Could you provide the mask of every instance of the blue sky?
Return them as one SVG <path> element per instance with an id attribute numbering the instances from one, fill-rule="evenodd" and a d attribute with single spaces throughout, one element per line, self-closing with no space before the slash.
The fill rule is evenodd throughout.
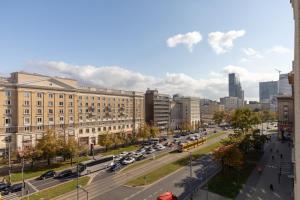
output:
<path id="1" fill-rule="evenodd" d="M 0 74 L 6 75 L 11 72 L 22 70 L 47 74 L 72 77 L 81 80 L 87 80 L 102 87 L 111 87 L 125 89 L 143 90 L 148 87 L 157 87 L 163 92 L 172 94 L 178 92 L 188 95 L 207 97 L 215 99 L 227 95 L 226 72 L 239 72 L 245 89 L 245 94 L 248 99 L 256 99 L 258 95 L 258 81 L 276 79 L 277 74 L 274 67 L 286 72 L 290 71 L 293 54 L 293 22 L 291 5 L 288 0 L 253 0 L 249 1 L 233 0 L 185 0 L 155 0 L 127 0 L 119 1 L 115 0 L 81 1 L 39 1 L 0 1 Z M 208 41 L 210 33 L 220 32 L 225 34 L 230 31 L 245 31 L 242 35 L 232 40 L 232 45 L 226 49 L 224 53 L 216 53 Z M 171 48 L 167 44 L 167 39 L 178 34 L 184 35 L 191 32 L 196 32 L 201 35 L 202 40 L 194 44 L 191 51 L 185 44 L 179 43 Z"/>

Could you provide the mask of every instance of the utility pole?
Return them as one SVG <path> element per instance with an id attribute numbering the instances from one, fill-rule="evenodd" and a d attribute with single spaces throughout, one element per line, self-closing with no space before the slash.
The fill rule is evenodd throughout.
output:
<path id="1" fill-rule="evenodd" d="M 79 200 L 79 186 L 80 188 L 79 183 L 79 150 L 78 150 L 77 161 L 77 188 L 76 186 L 77 190 L 77 200 Z M 78 134 L 77 143 L 78 149 L 79 149 L 79 136 Z"/>
<path id="2" fill-rule="evenodd" d="M 190 178 L 192 178 L 192 156 L 191 152 L 189 152 L 190 154 Z"/>
<path id="3" fill-rule="evenodd" d="M 8 157 L 9 161 L 8 159 L 9 163 L 9 185 L 11 182 L 11 154 L 10 145 L 11 145 L 10 141 L 10 137 L 9 136 L 8 143 Z"/>

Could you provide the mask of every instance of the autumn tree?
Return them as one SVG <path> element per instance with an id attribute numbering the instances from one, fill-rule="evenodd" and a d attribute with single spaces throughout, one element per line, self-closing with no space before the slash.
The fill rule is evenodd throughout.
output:
<path id="1" fill-rule="evenodd" d="M 42 137 L 38 142 L 36 148 L 36 150 L 40 152 L 42 158 L 47 160 L 49 166 L 51 162 L 52 157 L 53 159 L 57 154 L 59 147 L 59 143 L 53 130 L 47 130 Z"/>
<path id="2" fill-rule="evenodd" d="M 260 123 L 260 119 L 258 114 L 251 111 L 250 109 L 246 108 L 242 108 L 240 109 L 236 109 L 233 114 L 231 118 L 231 124 L 234 128 L 235 129 L 240 131 L 244 134 L 248 132 L 252 127 L 254 125 Z"/>
<path id="3" fill-rule="evenodd" d="M 29 160 L 30 160 L 31 164 L 31 168 L 33 168 L 35 162 L 41 159 L 42 155 L 42 151 L 37 149 L 37 148 L 30 146 L 26 148 L 23 151 L 23 153 L 24 159 Z"/>
<path id="4" fill-rule="evenodd" d="M 156 126 L 150 126 L 150 137 L 153 138 L 157 137 L 159 135 L 159 131 L 160 132 L 158 127 Z"/>
<path id="5" fill-rule="evenodd" d="M 59 154 L 65 159 L 70 159 L 71 161 L 71 166 L 73 163 L 73 158 L 79 153 L 79 149 L 77 141 L 73 138 L 69 138 L 66 140 L 62 139 L 59 141 L 60 145 Z"/>
<path id="6" fill-rule="evenodd" d="M 225 118 L 225 112 L 223 111 L 216 111 L 215 113 L 214 111 L 213 118 L 214 122 L 218 125 L 220 125 L 223 121 Z"/>
<path id="7" fill-rule="evenodd" d="M 138 130 L 138 137 L 143 139 L 143 142 L 146 138 L 147 140 L 150 136 L 150 129 L 149 125 L 145 123 L 146 124 L 141 125 Z"/>
<path id="8" fill-rule="evenodd" d="M 103 148 L 104 146 L 107 152 L 108 149 L 113 143 L 111 134 L 108 132 L 103 133 L 105 134 L 99 135 L 99 145 L 103 146 Z"/>
<path id="9" fill-rule="evenodd" d="M 236 145 L 232 144 L 231 145 L 223 146 L 219 148 L 213 152 L 213 156 L 215 160 L 221 163 L 222 167 L 223 170 L 228 167 L 229 168 L 236 168 L 238 169 L 242 167 L 244 157 L 242 153 Z"/>

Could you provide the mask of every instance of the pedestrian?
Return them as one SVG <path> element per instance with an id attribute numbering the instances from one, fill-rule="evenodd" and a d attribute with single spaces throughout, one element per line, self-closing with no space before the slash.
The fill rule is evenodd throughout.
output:
<path id="1" fill-rule="evenodd" d="M 276 151 L 277 155 L 279 152 L 278 148 Z"/>
<path id="2" fill-rule="evenodd" d="M 274 156 L 272 154 L 272 162 L 274 160 Z"/>
<path id="3" fill-rule="evenodd" d="M 272 152 L 272 148 L 270 148 L 270 152 Z"/>
<path id="4" fill-rule="evenodd" d="M 281 173 L 278 173 L 278 183 L 280 184 Z"/>
<path id="5" fill-rule="evenodd" d="M 280 154 L 280 158 L 283 159 L 283 154 Z"/>
<path id="6" fill-rule="evenodd" d="M 274 191 L 273 185 L 271 183 L 270 185 L 270 190 L 273 191 Z"/>

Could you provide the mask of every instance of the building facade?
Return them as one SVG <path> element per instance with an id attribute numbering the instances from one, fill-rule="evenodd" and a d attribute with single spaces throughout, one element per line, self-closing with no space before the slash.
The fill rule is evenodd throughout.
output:
<path id="1" fill-rule="evenodd" d="M 292 88 L 290 84 L 289 83 L 288 77 L 289 75 L 288 73 L 286 74 L 281 74 L 279 75 L 278 88 L 278 94 L 281 95 L 292 96 Z"/>
<path id="2" fill-rule="evenodd" d="M 150 90 L 148 89 L 145 94 L 145 121 L 149 124 L 157 126 L 161 132 L 167 132 L 169 128 L 170 124 L 170 99 L 169 95 L 165 94 L 161 94 L 156 90 Z"/>
<path id="3" fill-rule="evenodd" d="M 76 80 L 32 74 L 20 72 L 15 72 L 8 78 L 0 79 L 0 100 L 1 98 L 0 114 L 0 150 L 4 150 L 6 146 L 5 138 L 11 137 L 12 147 L 18 150 L 28 146 L 34 146 L 36 143 L 48 129 L 54 129 L 57 135 L 64 138 L 73 137 L 79 140 L 80 145 L 98 144 L 98 136 L 106 132 L 121 132 L 131 134 L 144 122 L 144 97 L 143 93 L 127 91 L 104 89 L 79 86 Z"/>
<path id="4" fill-rule="evenodd" d="M 260 103 L 270 103 L 270 102 L 272 98 L 277 96 L 278 94 L 278 81 L 270 81 L 266 82 L 259 82 L 259 97 Z"/>
<path id="5" fill-rule="evenodd" d="M 186 123 L 190 124 L 193 129 L 199 128 L 200 124 L 200 98 L 194 97 L 185 97 L 177 95 L 173 95 L 173 100 L 171 103 L 171 121 L 172 129 L 175 130 L 181 127 L 183 123 Z"/>
<path id="6" fill-rule="evenodd" d="M 229 111 L 232 110 L 242 107 L 244 103 L 243 100 L 237 97 L 222 97 L 224 98 L 220 98 L 220 104 L 223 105 L 224 105 L 225 110 Z"/>
<path id="7" fill-rule="evenodd" d="M 293 97 L 291 96 L 287 96 L 281 95 L 277 97 L 278 101 L 278 135 L 280 139 L 282 139 L 284 134 L 293 132 L 294 122 L 294 114 Z"/>
<path id="8" fill-rule="evenodd" d="M 224 111 L 224 105 L 221 105 L 219 102 L 208 99 L 200 99 L 200 104 L 201 122 L 203 123 L 207 123 L 212 121 L 213 120 L 213 116 L 215 112 L 220 111 Z"/>

